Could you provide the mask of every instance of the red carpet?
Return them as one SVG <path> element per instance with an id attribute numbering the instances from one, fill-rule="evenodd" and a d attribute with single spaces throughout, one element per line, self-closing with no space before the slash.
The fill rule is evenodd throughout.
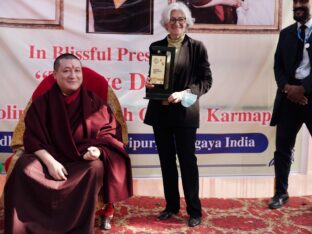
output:
<path id="1" fill-rule="evenodd" d="M 306 196 L 304 197 L 291 197 L 288 203 L 283 208 L 276 210 L 271 210 L 267 208 L 268 198 L 264 199 L 226 199 L 208 198 L 202 199 L 203 213 L 202 224 L 194 228 L 189 228 L 186 223 L 188 217 L 185 211 L 185 205 L 184 200 L 181 200 L 181 208 L 180 213 L 168 220 L 164 221 L 158 221 L 156 215 L 164 208 L 164 199 L 151 197 L 134 197 L 125 202 L 120 203 L 115 205 L 115 216 L 112 222 L 112 229 L 109 231 L 101 231 L 97 230 L 96 234 L 104 233 L 145 234 L 157 234 L 161 233 L 172 234 L 181 234 L 187 233 L 191 234 L 201 233 L 208 234 L 212 233 L 219 234 L 237 234 L 259 234 L 257 233 L 274 234 L 303 234 L 312 233 L 312 196 Z"/>
<path id="2" fill-rule="evenodd" d="M 312 196 L 305 196 L 303 197 L 291 197 L 288 203 L 283 208 L 276 210 L 271 210 L 267 208 L 268 198 L 262 199 L 226 199 L 208 198 L 202 199 L 203 213 L 202 224 L 194 228 L 189 228 L 186 223 L 188 217 L 185 211 L 185 204 L 183 199 L 181 199 L 181 210 L 177 215 L 166 221 L 161 221 L 157 220 L 156 215 L 164 208 L 164 199 L 152 197 L 134 197 L 126 201 L 115 204 L 115 216 L 112 222 L 112 229 L 108 231 L 96 229 L 96 234 L 104 233 L 125 234 L 158 234 L 162 233 L 171 234 L 180 234 L 184 233 L 195 234 L 199 233 L 210 234 L 265 234 L 305 234 L 312 233 Z M 3 212 L 1 212 L 1 218 L 3 218 Z"/>

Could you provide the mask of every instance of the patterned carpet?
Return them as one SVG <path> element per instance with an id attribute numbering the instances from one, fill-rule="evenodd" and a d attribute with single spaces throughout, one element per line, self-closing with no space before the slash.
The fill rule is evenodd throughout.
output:
<path id="1" fill-rule="evenodd" d="M 186 223 L 188 217 L 185 211 L 185 205 L 184 200 L 181 200 L 181 208 L 180 213 L 168 220 L 164 221 L 157 220 L 156 215 L 164 208 L 164 201 L 162 198 L 148 197 L 134 197 L 125 202 L 121 202 L 115 206 L 115 216 L 112 222 L 112 229 L 109 231 L 97 230 L 96 234 L 104 233 L 143 234 L 158 234 L 162 233 L 171 234 L 198 234 L 255 234 L 289 234 L 305 234 L 312 233 L 312 196 L 306 196 L 304 197 L 291 197 L 288 203 L 283 208 L 276 210 L 271 210 L 267 208 L 268 198 L 262 199 L 226 199 L 208 198 L 202 199 L 203 213 L 202 224 L 194 228 L 189 228 Z"/>
<path id="2" fill-rule="evenodd" d="M 194 228 L 189 228 L 186 223 L 188 217 L 185 211 L 185 204 L 183 199 L 181 199 L 181 209 L 179 213 L 168 220 L 164 221 L 159 221 L 156 217 L 159 212 L 163 210 L 164 202 L 163 198 L 137 196 L 115 205 L 115 216 L 112 222 L 112 229 L 108 231 L 96 229 L 95 234 L 109 233 L 120 234 L 160 234 L 164 233 L 169 234 L 258 234 L 305 234 L 312 233 L 312 196 L 296 197 L 291 197 L 289 201 L 283 208 L 276 210 L 271 210 L 267 208 L 268 198 L 260 199 L 255 198 L 251 199 L 228 199 L 208 198 L 202 199 L 203 213 L 202 224 Z M 1 220 L 4 212 L 0 212 Z M 4 227 L 2 221 L 1 223 L 0 228 Z"/>

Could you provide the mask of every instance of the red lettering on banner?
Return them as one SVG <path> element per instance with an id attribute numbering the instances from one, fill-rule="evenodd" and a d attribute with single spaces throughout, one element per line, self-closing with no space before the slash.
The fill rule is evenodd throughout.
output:
<path id="1" fill-rule="evenodd" d="M 207 122 L 224 123 L 236 123 L 240 122 L 247 123 L 259 123 L 262 125 L 268 125 L 271 119 L 271 112 L 267 111 L 223 111 L 219 109 L 221 108 L 208 108 L 207 111 Z"/>
<path id="2" fill-rule="evenodd" d="M 127 48 L 114 48 L 114 50 L 110 47 L 105 48 L 100 50 L 98 47 L 93 47 L 86 49 L 78 49 L 74 46 L 68 46 L 54 45 L 52 47 L 52 58 L 54 59 L 60 55 L 66 53 L 70 53 L 76 55 L 80 60 L 95 61 L 113 61 L 113 57 L 118 59 L 114 60 L 117 61 L 141 62 L 148 62 L 150 57 L 149 52 L 137 51 L 131 51 Z M 46 49 L 39 49 L 34 45 L 29 45 L 29 59 L 46 59 L 51 57 L 51 56 L 47 56 L 48 52 Z M 114 57 L 113 55 L 114 52 Z"/>
<path id="3" fill-rule="evenodd" d="M 108 77 L 108 78 L 103 76 L 107 81 L 110 87 L 114 90 L 121 90 L 122 88 L 122 80 L 120 78 L 116 77 L 112 78 Z M 42 71 L 38 70 L 34 75 L 35 79 L 42 80 L 44 79 L 53 73 L 53 71 Z"/>
<path id="4" fill-rule="evenodd" d="M 207 121 L 210 122 L 219 122 L 219 120 L 215 114 L 219 109 L 220 108 L 215 108 L 211 109 L 213 108 L 208 108 L 208 117 Z"/>
<path id="5" fill-rule="evenodd" d="M 140 61 L 146 61 L 146 57 L 144 53 L 143 52 L 139 52 L 138 54 L 137 52 L 137 60 Z"/>
<path id="6" fill-rule="evenodd" d="M 16 105 L 6 105 L 5 107 L 1 108 L 0 109 L 0 120 L 17 120 L 21 117 L 23 113 L 23 109 L 18 109 Z"/>
<path id="7" fill-rule="evenodd" d="M 146 108 L 145 107 L 139 110 L 139 118 L 142 122 L 144 120 Z"/>
<path id="8" fill-rule="evenodd" d="M 117 61 L 134 61 L 145 62 L 149 60 L 149 54 L 147 51 L 146 53 L 142 52 L 129 51 L 127 48 L 118 48 L 117 57 Z"/>
<path id="9" fill-rule="evenodd" d="M 121 90 L 122 88 L 122 80 L 120 78 L 116 77 L 114 78 L 105 78 L 113 90 Z"/>
<path id="10" fill-rule="evenodd" d="M 40 79 L 41 77 L 40 71 L 38 71 L 36 72 L 34 77 L 36 78 L 34 79 Z"/>
<path id="11" fill-rule="evenodd" d="M 145 76 L 143 74 L 139 73 L 130 73 L 130 88 L 128 89 L 133 90 L 139 90 L 145 87 Z"/>
<path id="12" fill-rule="evenodd" d="M 106 50 L 100 50 L 96 47 L 92 47 L 91 49 L 87 50 L 78 50 L 73 46 L 64 46 L 66 47 L 58 46 L 53 46 L 53 57 L 54 59 L 60 55 L 64 53 L 69 53 L 73 54 L 79 58 L 81 60 L 88 60 L 95 61 L 93 60 L 100 61 L 111 61 L 112 59 L 112 54 L 111 56 L 112 51 L 111 48 L 107 48 Z"/>
<path id="13" fill-rule="evenodd" d="M 136 60 L 133 58 L 135 58 L 137 53 L 135 52 L 130 52 L 129 55 L 129 61 L 131 61 Z"/>
<path id="14" fill-rule="evenodd" d="M 127 55 L 129 51 L 125 48 L 118 48 L 118 55 L 117 59 L 118 61 L 122 61 L 125 59 L 123 57 L 125 56 L 123 55 Z"/>
<path id="15" fill-rule="evenodd" d="M 34 45 L 31 45 L 30 47 L 29 54 L 29 58 L 34 59 L 46 59 L 46 50 L 42 49 L 38 50 L 40 49 L 36 49 Z"/>
<path id="16" fill-rule="evenodd" d="M 37 71 L 34 76 L 36 79 L 44 79 L 49 76 L 49 75 L 53 73 L 53 71 Z"/>
<path id="17" fill-rule="evenodd" d="M 129 121 L 132 122 L 133 120 L 133 114 L 130 110 L 129 112 L 127 108 L 123 108 L 123 116 L 125 121 Z"/>

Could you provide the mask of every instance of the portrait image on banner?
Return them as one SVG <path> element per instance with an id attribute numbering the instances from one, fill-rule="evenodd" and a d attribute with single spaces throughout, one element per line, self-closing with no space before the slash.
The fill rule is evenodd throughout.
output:
<path id="1" fill-rule="evenodd" d="M 195 24 L 191 29 L 191 31 L 208 32 L 212 30 L 220 30 L 231 31 L 235 30 L 252 31 L 278 31 L 280 27 L 281 7 L 280 0 L 236 0 L 233 6 L 233 1 L 225 0 L 168 0 L 169 3 L 174 2 L 184 2 L 190 9 L 195 20 Z"/>
<path id="2" fill-rule="evenodd" d="M 87 0 L 87 33 L 99 33 L 122 34 L 145 34 L 149 35 L 153 34 L 153 0 Z"/>

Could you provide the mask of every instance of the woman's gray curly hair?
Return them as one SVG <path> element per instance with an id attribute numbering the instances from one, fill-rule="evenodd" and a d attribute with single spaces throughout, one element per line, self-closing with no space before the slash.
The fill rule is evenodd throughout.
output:
<path id="1" fill-rule="evenodd" d="M 174 10 L 182 11 L 186 18 L 186 22 L 189 28 L 190 27 L 194 24 L 195 19 L 193 18 L 192 17 L 191 12 L 187 6 L 184 3 L 180 2 L 176 2 L 170 4 L 164 9 L 162 13 L 162 17 L 160 21 L 160 23 L 165 29 L 165 24 L 169 22 L 171 13 Z"/>

